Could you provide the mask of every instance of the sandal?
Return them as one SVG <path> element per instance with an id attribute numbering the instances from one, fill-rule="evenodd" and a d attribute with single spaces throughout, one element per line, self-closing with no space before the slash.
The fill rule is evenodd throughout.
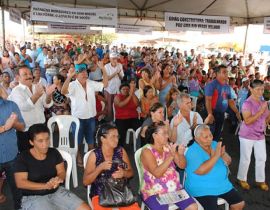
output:
<path id="1" fill-rule="evenodd" d="M 240 185 L 243 190 L 250 190 L 250 185 L 245 181 L 239 180 L 237 181 L 239 185 Z"/>
<path id="2" fill-rule="evenodd" d="M 6 200 L 6 196 L 2 194 L 0 194 L 0 204 L 4 203 Z"/>
<path id="3" fill-rule="evenodd" d="M 268 191 L 269 190 L 269 186 L 264 182 L 256 182 L 256 186 L 262 190 L 264 191 Z"/>

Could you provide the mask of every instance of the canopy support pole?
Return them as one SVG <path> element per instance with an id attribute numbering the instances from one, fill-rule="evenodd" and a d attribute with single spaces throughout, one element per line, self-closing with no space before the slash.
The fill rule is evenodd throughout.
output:
<path id="1" fill-rule="evenodd" d="M 245 56 L 246 50 L 247 39 L 248 35 L 249 23 L 247 23 L 246 27 L 245 36 L 243 49 L 243 53 Z"/>
<path id="2" fill-rule="evenodd" d="M 5 2 L 1 1 L 1 13 L 2 19 L 1 17 L 2 21 L 2 31 L 3 43 L 2 41 L 3 50 L 5 50 L 5 24 L 4 9 L 4 3 Z"/>

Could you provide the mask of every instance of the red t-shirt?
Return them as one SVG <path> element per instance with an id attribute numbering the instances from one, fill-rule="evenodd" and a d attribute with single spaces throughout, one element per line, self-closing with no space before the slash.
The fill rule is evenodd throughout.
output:
<path id="1" fill-rule="evenodd" d="M 134 102 L 132 98 L 126 105 L 122 107 L 119 107 L 115 105 L 114 104 L 115 108 L 115 118 L 118 119 L 125 119 L 138 118 L 138 114 L 137 109 L 136 111 L 137 106 Z M 121 94 L 119 94 L 115 96 L 117 97 L 122 101 L 127 97 Z"/>

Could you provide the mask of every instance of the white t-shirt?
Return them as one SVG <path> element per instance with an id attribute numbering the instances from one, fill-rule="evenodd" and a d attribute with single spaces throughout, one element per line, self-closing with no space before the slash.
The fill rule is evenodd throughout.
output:
<path id="1" fill-rule="evenodd" d="M 110 81 L 109 79 L 108 86 L 104 89 L 110 94 L 115 94 L 119 92 L 119 88 L 121 84 L 121 80 L 117 73 Z M 121 71 L 120 73 L 122 77 L 124 76 L 122 64 L 118 63 L 114 68 L 111 64 L 112 63 L 109 63 L 105 65 L 105 67 L 108 77 L 120 69 L 121 69 Z"/>
<path id="2" fill-rule="evenodd" d="M 70 83 L 68 88 L 68 92 L 70 92 L 66 95 L 70 98 L 71 102 L 71 115 L 80 119 L 88 119 L 96 116 L 96 105 L 95 92 L 100 91 L 102 91 L 104 86 L 102 82 L 98 82 L 92 81 L 88 79 L 86 83 L 86 92 L 78 80 L 76 80 Z"/>
<path id="3" fill-rule="evenodd" d="M 196 113 L 197 117 L 197 125 L 199 124 L 203 124 L 203 121 L 199 113 L 198 112 L 190 111 L 190 121 L 191 125 L 189 124 L 185 118 L 184 117 L 182 121 L 177 127 L 177 138 L 176 143 L 178 144 L 182 144 L 186 146 L 189 142 L 189 141 L 193 139 L 191 127 L 193 123 L 193 119 Z M 170 127 L 173 128 L 174 118 L 171 120 Z"/>

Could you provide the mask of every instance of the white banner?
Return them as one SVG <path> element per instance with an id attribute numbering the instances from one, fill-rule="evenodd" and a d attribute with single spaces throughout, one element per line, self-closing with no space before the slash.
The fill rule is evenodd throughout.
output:
<path id="1" fill-rule="evenodd" d="M 230 19 L 229 17 L 219 16 L 212 16 L 194 15 L 175 13 L 173 13 L 165 12 L 165 29 L 169 31 L 199 31 L 214 32 L 229 33 Z"/>
<path id="2" fill-rule="evenodd" d="M 152 28 L 150 27 L 137 26 L 125 25 L 118 25 L 118 27 L 116 29 L 116 33 L 120 33 L 133 34 L 150 35 L 152 34 Z"/>
<path id="3" fill-rule="evenodd" d="M 43 3 L 32 1 L 31 11 L 30 16 L 31 14 L 31 20 L 38 21 L 50 22 L 71 23 L 84 24 L 91 25 L 112 26 L 117 27 L 117 8 L 93 9 L 77 8 L 61 7 Z"/>
<path id="4" fill-rule="evenodd" d="M 48 23 L 48 31 L 50 32 L 67 33 L 88 33 L 86 32 L 90 31 L 90 27 L 86 25 L 72 24 L 55 23 Z"/>
<path id="5" fill-rule="evenodd" d="M 21 14 L 20 10 L 13 8 L 9 8 L 9 18 L 10 20 L 19 24 L 21 24 Z"/>
<path id="6" fill-rule="evenodd" d="M 270 17 L 264 17 L 264 31 L 262 31 L 266 34 L 270 34 Z"/>

